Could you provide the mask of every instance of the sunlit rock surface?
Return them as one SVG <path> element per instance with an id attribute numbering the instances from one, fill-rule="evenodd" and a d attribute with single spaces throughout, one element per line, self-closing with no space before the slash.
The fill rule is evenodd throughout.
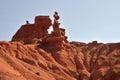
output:
<path id="1" fill-rule="evenodd" d="M 58 22 L 59 16 L 57 12 L 55 12 L 54 17 L 54 21 L 53 25 L 49 16 L 36 16 L 34 24 L 31 24 L 27 21 L 25 25 L 22 25 L 22 26 L 16 33 L 13 37 L 11 41 L 1 41 L 0 44 L 0 80 L 120 80 L 120 43 L 105 43 L 107 44 L 101 43 L 97 43 L 97 41 L 94 41 L 90 43 L 74 42 L 76 41 L 70 42 L 67 40 L 67 36 L 65 34 L 65 29 L 60 28 L 60 23 Z M 53 28 L 53 31 L 49 34 L 47 31 L 48 29 L 52 24 Z"/>

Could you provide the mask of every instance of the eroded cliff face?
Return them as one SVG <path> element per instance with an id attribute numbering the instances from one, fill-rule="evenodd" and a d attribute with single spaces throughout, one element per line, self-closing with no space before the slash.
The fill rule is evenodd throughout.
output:
<path id="1" fill-rule="evenodd" d="M 49 27 L 53 24 L 50 22 L 52 22 L 50 18 L 48 17 L 50 16 L 36 16 L 33 24 L 31 24 L 27 21 L 26 20 L 26 24 L 22 25 L 20 28 L 12 38 L 12 41 L 22 41 L 26 44 L 30 44 L 34 42 L 33 41 L 36 39 L 39 39 L 43 37 L 48 35 L 48 31 Z"/>
<path id="2" fill-rule="evenodd" d="M 3 80 L 49 80 L 47 79 L 54 80 L 119 80 L 120 78 L 120 43 L 116 43 L 106 44 L 99 43 L 93 44 L 95 43 L 84 44 L 86 43 L 71 42 L 69 46 L 61 50 L 54 53 L 47 52 L 34 44 L 29 44 L 25 45 L 20 42 L 7 42 L 3 41 L 5 42 L 0 42 L 0 64 L 1 62 L 0 71 L 0 79 Z"/>
<path id="3" fill-rule="evenodd" d="M 57 12 L 55 12 L 54 17 L 53 30 L 50 34 L 47 32 L 48 28 L 52 25 L 49 16 L 37 16 L 35 19 L 35 24 L 30 24 L 27 20 L 27 24 L 23 25 L 15 34 L 10 42 L 5 41 L 1 41 L 0 44 L 0 64 L 1 62 L 0 69 L 0 80 L 120 80 L 120 43 L 106 43 L 108 44 L 101 43 L 97 43 L 97 41 L 93 41 L 92 43 L 85 44 L 87 43 L 73 42 L 68 42 L 67 37 L 66 35 L 65 37 L 65 29 L 60 28 L 60 24 L 58 21 L 59 17 Z"/>

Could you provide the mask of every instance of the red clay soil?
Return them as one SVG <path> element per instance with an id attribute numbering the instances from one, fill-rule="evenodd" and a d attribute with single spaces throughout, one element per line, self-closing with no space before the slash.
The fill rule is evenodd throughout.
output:
<path id="1" fill-rule="evenodd" d="M 65 48 L 60 50 L 53 53 L 48 52 L 38 47 L 34 44 L 27 44 L 25 45 L 20 42 L 9 42 L 4 41 L 0 42 L 0 80 L 120 80 L 120 43 L 111 43 L 107 44 L 99 43 L 94 43 L 96 42 L 85 44 L 86 43 L 72 42 L 68 44 L 70 45 Z"/>

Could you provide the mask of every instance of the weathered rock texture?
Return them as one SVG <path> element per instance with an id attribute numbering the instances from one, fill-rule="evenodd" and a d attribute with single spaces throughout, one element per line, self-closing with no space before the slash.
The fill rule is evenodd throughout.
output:
<path id="1" fill-rule="evenodd" d="M 69 42 L 67 41 L 67 37 L 65 35 L 65 29 L 59 28 L 59 24 L 58 19 L 60 18 L 56 12 L 54 15 L 55 19 L 53 25 L 53 30 L 51 34 L 48 34 L 47 30 L 50 26 L 51 25 L 51 21 L 48 16 L 37 16 L 35 19 L 35 24 L 30 24 L 27 20 L 27 24 L 22 26 L 13 37 L 11 42 L 1 41 L 0 44 L 0 80 L 120 80 L 120 43 L 109 43 L 105 44 L 101 43 L 97 43 L 97 41 L 93 41 L 92 43 L 85 44 L 87 43 L 73 42 Z M 33 43 L 31 39 L 36 38 L 37 42 Z"/>
<path id="2" fill-rule="evenodd" d="M 23 25 L 22 26 L 16 33 L 13 37 L 12 40 L 13 41 L 22 41 L 26 44 L 28 44 L 33 43 L 34 39 L 39 39 L 43 37 L 48 35 L 48 30 L 51 25 L 52 25 L 51 20 L 49 17 L 50 16 L 36 16 L 35 19 L 35 23 L 33 24 L 29 24 L 27 21 L 27 24 Z"/>
<path id="3" fill-rule="evenodd" d="M 55 12 L 54 17 L 53 30 L 49 35 L 48 32 L 49 27 L 53 24 L 50 22 L 52 22 L 50 18 L 48 17 L 50 16 L 36 16 L 35 18 L 35 22 L 34 24 L 30 24 L 28 21 L 25 23 L 28 23 L 24 25 L 16 32 L 17 33 L 13 36 L 12 41 L 20 41 L 25 43 L 23 44 L 33 44 L 34 42 L 39 43 L 41 43 L 42 47 L 46 48 L 47 51 L 54 52 L 58 51 L 62 49 L 67 45 L 69 45 L 67 40 L 67 36 L 65 36 L 65 29 L 61 28 L 60 27 L 60 23 L 58 21 L 60 17 L 59 16 L 57 12 Z M 45 47 L 46 46 L 48 47 Z"/>
<path id="4" fill-rule="evenodd" d="M 33 44 L 28 45 L 24 45 L 20 42 L 0 42 L 0 64 L 1 62 L 0 71 L 0 79 L 3 80 L 49 80 L 47 79 L 54 80 L 119 80 L 120 78 L 120 43 L 113 43 L 107 44 L 99 43 L 93 44 L 95 43 L 84 44 L 86 43 L 71 42 L 69 47 L 67 47 L 61 50 L 54 53 L 50 53 L 38 47 L 37 47 Z"/>
<path id="5" fill-rule="evenodd" d="M 59 16 L 57 12 L 55 12 L 54 17 L 53 29 L 52 33 L 47 36 L 43 41 L 43 43 L 44 41 L 47 47 L 47 51 L 48 50 L 51 52 L 55 52 L 65 48 L 65 47 L 67 44 L 68 43 L 67 38 L 65 35 L 65 29 L 61 28 L 60 27 L 60 23 L 58 21 L 60 17 Z"/>

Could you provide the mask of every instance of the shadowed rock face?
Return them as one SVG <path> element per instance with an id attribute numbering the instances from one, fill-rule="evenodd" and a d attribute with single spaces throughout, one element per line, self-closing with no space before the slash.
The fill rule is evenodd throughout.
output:
<path id="1" fill-rule="evenodd" d="M 65 36 L 65 29 L 60 28 L 58 20 L 60 18 L 56 12 L 53 17 L 55 17 L 53 25 L 53 30 L 49 35 L 47 31 L 51 24 L 51 21 L 48 16 L 36 16 L 34 24 L 30 24 L 27 20 L 27 24 L 23 25 L 16 33 L 13 37 L 11 42 L 1 41 L 0 44 L 0 64 L 1 62 L 0 69 L 0 80 L 120 80 L 120 43 L 109 43 L 105 44 L 101 43 L 97 43 L 97 41 L 93 41 L 92 43 L 87 43 L 89 44 L 78 42 L 68 42 L 67 40 L 67 36 Z M 33 43 L 33 38 L 37 38 L 37 42 Z"/>

